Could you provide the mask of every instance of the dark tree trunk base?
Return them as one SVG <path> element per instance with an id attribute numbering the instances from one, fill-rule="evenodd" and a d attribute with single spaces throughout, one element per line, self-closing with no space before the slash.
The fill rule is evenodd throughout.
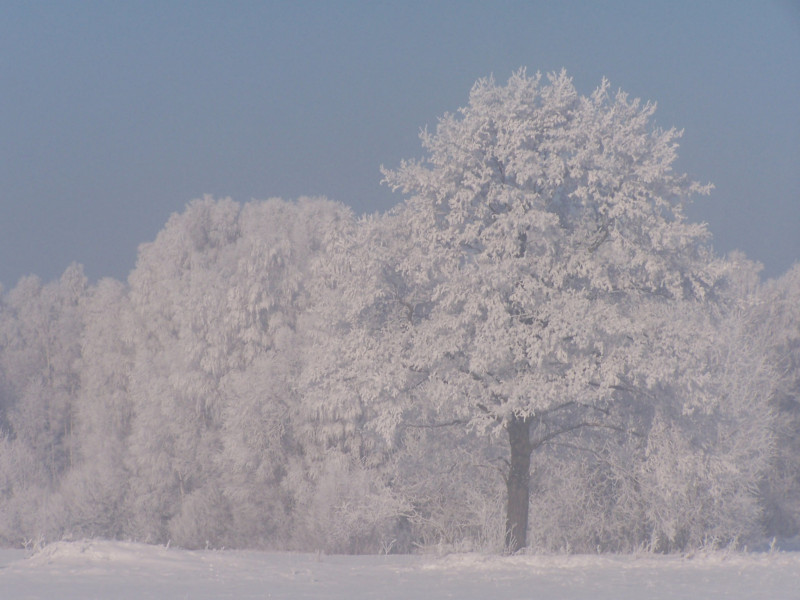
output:
<path id="1" fill-rule="evenodd" d="M 530 437 L 530 418 L 524 418 L 512 417 L 506 425 L 509 437 L 510 449 L 510 466 L 507 481 L 507 509 L 505 546 L 507 552 L 514 553 L 525 547 L 527 542 L 530 484 L 530 467 L 532 448 Z"/>

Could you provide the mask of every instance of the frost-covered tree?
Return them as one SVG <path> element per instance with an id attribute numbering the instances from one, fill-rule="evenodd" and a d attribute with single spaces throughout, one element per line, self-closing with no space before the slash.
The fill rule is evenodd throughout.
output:
<path id="1" fill-rule="evenodd" d="M 0 365 L 4 414 L 0 426 L 0 515 L 0 536 L 12 539 L 35 535 L 59 535 L 62 523 L 58 516 L 54 496 L 61 478 L 75 463 L 75 421 L 76 399 L 80 386 L 79 365 L 81 336 L 83 325 L 81 301 L 86 292 L 87 281 L 80 266 L 74 264 L 67 268 L 59 280 L 44 284 L 34 276 L 24 278 L 9 292 L 0 306 Z"/>
<path id="2" fill-rule="evenodd" d="M 764 352 L 775 372 L 774 391 L 772 407 L 776 415 L 776 454 L 771 471 L 762 484 L 765 506 L 765 524 L 768 535 L 790 537 L 800 533 L 800 440 L 800 330 L 800 263 L 777 279 L 769 281 L 762 286 L 756 302 L 749 312 L 751 329 L 769 339 L 768 347 Z"/>
<path id="3" fill-rule="evenodd" d="M 294 374 L 302 357 L 297 328 L 308 302 L 306 269 L 312 256 L 324 249 L 326 237 L 337 221 L 351 218 L 343 206 L 323 200 L 303 199 L 294 204 L 277 200 L 240 205 L 232 201 L 207 198 L 191 203 L 183 214 L 173 216 L 153 243 L 142 246 L 136 268 L 130 278 L 130 296 L 135 322 L 135 355 L 128 389 L 133 407 L 128 459 L 137 537 L 164 540 L 168 538 L 185 545 L 266 543 L 276 538 L 286 538 L 291 521 L 287 512 L 292 492 L 283 486 L 289 456 L 297 452 L 293 435 Z"/>
<path id="4" fill-rule="evenodd" d="M 680 131 L 651 128 L 654 105 L 631 101 L 623 92 L 611 95 L 606 81 L 589 97 L 580 96 L 564 71 L 543 79 L 519 71 L 502 87 L 489 78 L 476 82 L 467 107 L 441 118 L 435 132 L 422 132 L 425 160 L 403 162 L 398 170 L 384 170 L 386 184 L 407 194 L 407 200 L 386 219 L 393 234 L 371 245 L 360 233 L 351 239 L 352 252 L 338 267 L 347 274 L 334 287 L 356 304 L 341 316 L 339 328 L 349 338 L 336 360 L 347 367 L 332 379 L 321 370 L 311 377 L 327 391 L 321 414 L 349 416 L 389 441 L 403 421 L 421 420 L 424 426 L 460 424 L 474 431 L 507 438 L 505 546 L 512 552 L 526 546 L 532 452 L 558 438 L 589 429 L 622 430 L 626 421 L 616 413 L 623 397 L 639 406 L 652 402 L 650 391 L 671 375 L 669 365 L 652 358 L 672 355 L 684 335 L 663 325 L 672 302 L 700 302 L 713 298 L 718 275 L 703 226 L 687 223 L 682 210 L 689 196 L 709 190 L 672 171 Z"/>
<path id="5" fill-rule="evenodd" d="M 128 389 L 134 354 L 133 340 L 135 333 L 126 284 L 112 279 L 103 279 L 96 285 L 89 288 L 81 304 L 85 323 L 80 342 L 80 360 L 78 364 L 80 387 L 74 409 L 74 464 L 63 480 L 60 491 L 64 512 L 63 517 L 66 530 L 73 536 L 100 536 L 117 538 L 127 534 L 126 524 L 130 522 L 129 473 L 125 465 L 133 411 Z"/>
<path id="6" fill-rule="evenodd" d="M 757 268 L 738 255 L 720 262 L 724 275 L 719 281 L 715 302 L 672 302 L 657 306 L 664 313 L 653 320 L 648 306 L 639 319 L 643 332 L 672 342 L 653 346 L 630 347 L 630 362 L 653 361 L 662 371 L 655 386 L 624 394 L 618 389 L 615 400 L 617 414 L 627 414 L 627 426 L 636 433 L 628 437 L 603 435 L 590 427 L 567 439 L 554 439 L 544 453 L 534 455 L 532 476 L 539 491 L 531 500 L 531 544 L 554 551 L 627 551 L 642 547 L 657 551 L 681 551 L 696 547 L 749 543 L 762 537 L 762 496 L 758 487 L 768 472 L 774 449 L 774 420 L 770 404 L 775 388 L 775 372 L 768 358 L 769 333 L 752 325 L 750 311 L 758 286 Z"/>
<path id="7" fill-rule="evenodd" d="M 291 475 L 304 464 L 306 449 L 298 416 L 297 378 L 307 354 L 304 340 L 305 316 L 313 299 L 310 269 L 315 256 L 326 251 L 334 231 L 352 220 L 351 212 L 340 204 L 322 200 L 302 199 L 295 203 L 274 201 L 245 204 L 240 217 L 239 266 L 234 280 L 237 295 L 233 309 L 241 328 L 235 336 L 252 348 L 244 362 L 223 377 L 221 387 L 225 400 L 222 416 L 222 453 L 220 458 L 225 496 L 231 508 L 233 536 L 241 543 L 265 543 L 290 545 L 302 516 L 299 506 L 303 501 Z"/>
<path id="8" fill-rule="evenodd" d="M 732 294 L 722 302 L 690 306 L 678 304 L 672 320 L 693 337 L 681 346 L 676 362 L 681 370 L 662 384 L 640 462 L 634 471 L 647 545 L 654 550 L 678 550 L 705 545 L 746 543 L 762 535 L 762 506 L 759 485 L 768 471 L 774 450 L 774 421 L 770 403 L 774 394 L 776 374 L 768 358 L 769 341 L 764 332 L 751 328 L 747 309 L 755 289 L 738 290 L 736 279 L 749 270 L 747 265 L 738 260 L 729 279 Z"/>
<path id="9" fill-rule="evenodd" d="M 205 485 L 213 486 L 218 479 L 213 458 L 220 442 L 218 436 L 221 399 L 217 389 L 221 370 L 227 360 L 224 332 L 224 303 L 227 292 L 226 280 L 235 261 L 229 254 L 237 235 L 239 206 L 231 201 L 216 202 L 207 199 L 191 203 L 183 214 L 173 216 L 152 243 L 141 245 L 136 267 L 129 277 L 135 353 L 128 386 L 133 415 L 127 453 L 127 468 L 131 471 L 130 490 L 132 519 L 131 534 L 138 539 L 167 541 L 180 517 L 182 506 L 191 505 L 204 493 Z M 186 542 L 179 536 L 174 536 L 177 544 Z"/>

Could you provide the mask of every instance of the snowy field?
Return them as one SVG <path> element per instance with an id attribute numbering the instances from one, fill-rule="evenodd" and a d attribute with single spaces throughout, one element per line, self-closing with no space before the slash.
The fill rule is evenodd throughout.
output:
<path id="1" fill-rule="evenodd" d="M 339 556 L 241 551 L 189 551 L 129 543 L 93 541 L 54 544 L 28 558 L 20 551 L 0 550 L 0 599 L 5 600 L 66 600 L 115 599 L 203 600 L 273 598 L 300 599 L 423 599 L 457 598 L 463 600 L 499 598 L 507 599 L 685 599 L 709 598 L 790 600 L 800 598 L 800 553 L 702 555 L 689 558 L 674 556 L 532 556 L 502 557 L 471 554 L 440 556 Z"/>

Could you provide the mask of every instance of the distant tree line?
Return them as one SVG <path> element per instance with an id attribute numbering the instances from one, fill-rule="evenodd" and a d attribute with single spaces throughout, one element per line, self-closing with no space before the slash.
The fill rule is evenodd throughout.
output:
<path id="1" fill-rule="evenodd" d="M 467 106 L 421 134 L 425 157 L 384 172 L 385 182 L 406 199 L 386 214 L 356 218 L 345 206 L 322 199 L 238 203 L 209 198 L 193 201 L 141 250 L 127 282 L 106 279 L 90 285 L 78 264 L 70 266 L 57 282 L 26 277 L 0 296 L 0 543 L 22 545 L 63 538 L 102 537 L 197 547 L 249 547 L 337 552 L 408 552 L 437 546 L 455 550 L 605 552 L 641 549 L 666 552 L 747 543 L 800 532 L 800 264 L 775 281 L 760 282 L 758 266 L 739 254 L 716 256 L 705 227 L 686 220 L 684 205 L 710 189 L 672 171 L 680 132 L 652 128 L 653 106 L 610 91 L 605 80 L 590 97 L 580 96 L 564 71 L 544 78 L 518 71 L 502 86 L 487 78 L 475 83 Z"/>

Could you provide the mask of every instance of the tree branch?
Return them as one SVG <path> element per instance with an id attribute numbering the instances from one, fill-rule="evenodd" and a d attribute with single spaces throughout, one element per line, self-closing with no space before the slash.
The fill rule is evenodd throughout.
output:
<path id="1" fill-rule="evenodd" d="M 457 425 L 466 425 L 468 422 L 468 420 L 460 419 L 453 419 L 455 420 L 439 423 L 409 423 L 404 425 L 405 428 L 420 429 L 435 429 L 449 427 Z"/>
<path id="2" fill-rule="evenodd" d="M 547 434 L 535 441 L 531 442 L 533 449 L 536 449 L 556 438 L 562 435 L 586 428 L 590 428 L 607 429 L 621 433 L 640 436 L 637 432 L 621 427 L 612 424 L 589 421 L 581 421 L 581 422 L 555 430 Z"/>

